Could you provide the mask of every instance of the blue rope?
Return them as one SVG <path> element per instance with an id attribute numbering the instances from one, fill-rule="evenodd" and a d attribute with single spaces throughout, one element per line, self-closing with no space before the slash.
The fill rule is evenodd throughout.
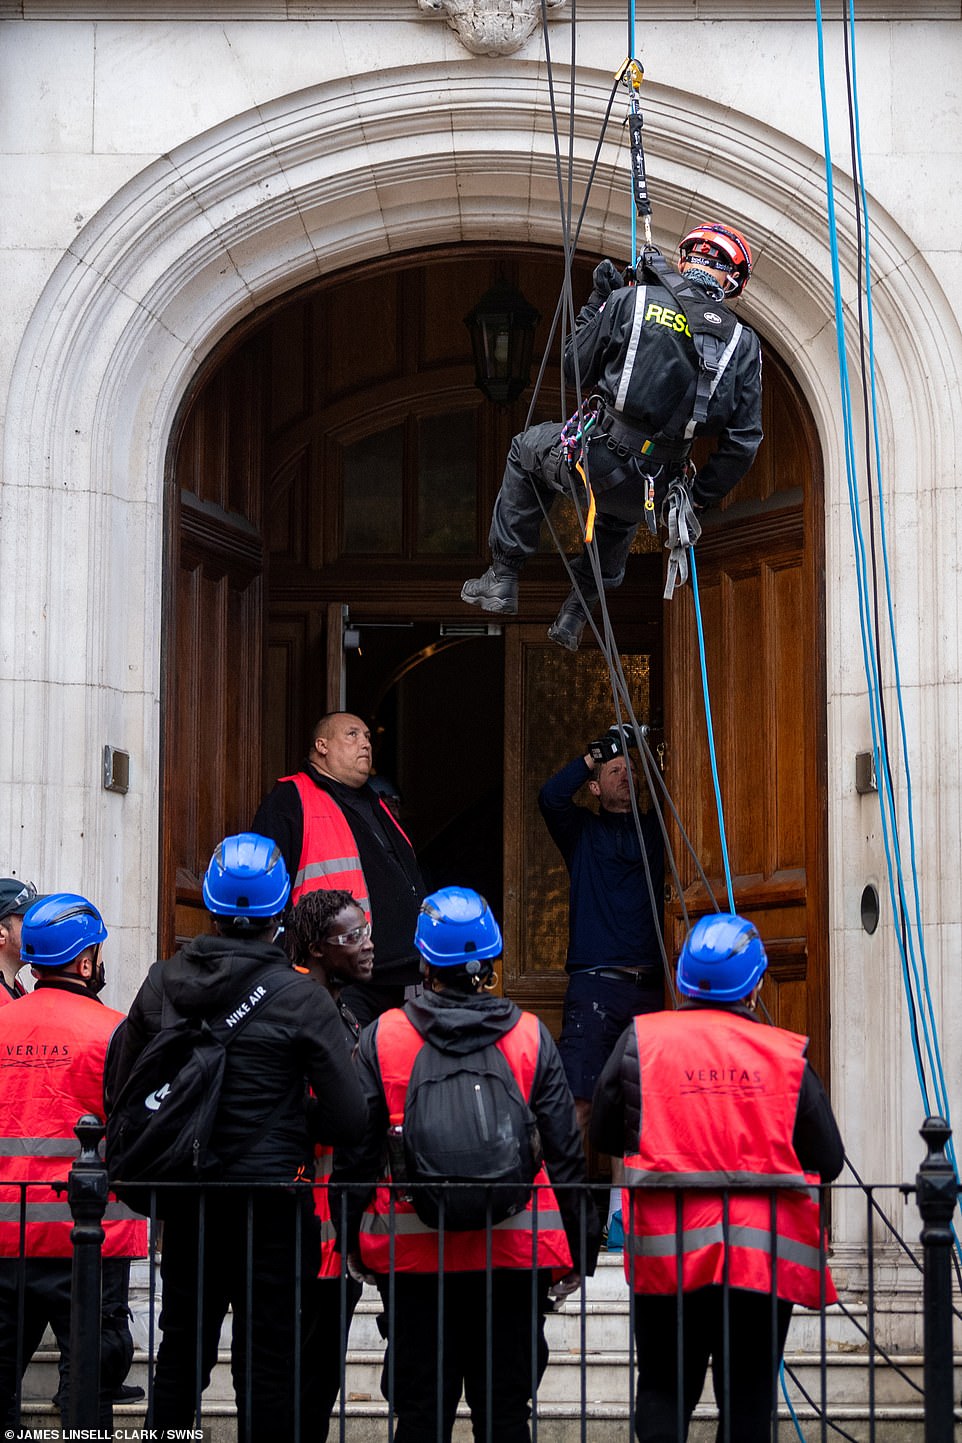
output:
<path id="1" fill-rule="evenodd" d="M 938 1103 L 944 1117 L 949 1118 L 947 1088 L 939 1049 L 937 1025 L 931 993 L 923 930 L 918 876 L 913 787 L 901 685 L 901 678 L 886 530 L 886 507 L 882 485 L 882 469 L 875 367 L 874 333 L 867 198 L 864 185 L 857 98 L 855 28 L 851 27 L 851 58 L 853 79 L 854 127 L 859 188 L 865 225 L 865 268 L 869 350 L 869 373 L 879 521 L 889 636 L 891 645 L 906 797 L 906 816 L 909 835 L 910 863 L 918 944 L 922 965 L 921 973 L 927 1012 L 934 1035 L 934 1061 L 933 1070 Z M 901 846 L 896 833 L 896 851 L 901 869 Z"/>
<path id="2" fill-rule="evenodd" d="M 895 929 L 907 1002 L 918 1017 L 939 1109 L 949 1122 L 948 1100 L 923 942 L 914 823 L 914 809 L 895 627 L 881 479 L 881 453 L 877 410 L 867 202 L 862 168 L 855 67 L 854 24 L 851 28 L 853 111 L 857 176 L 864 219 L 866 292 L 868 320 L 871 408 L 880 520 L 880 541 L 885 581 L 889 639 L 893 664 L 906 791 L 915 920 L 921 964 L 918 959 L 908 907 L 902 863 L 897 803 L 893 793 L 870 604 L 870 589 L 856 473 L 847 354 L 841 296 L 839 257 L 825 79 L 824 40 L 821 0 L 816 0 L 819 66 L 836 328 L 844 425 L 846 470 L 855 554 L 861 638 L 868 693 L 874 759 L 879 783 L 880 815 L 893 917 L 905 917 L 905 937 L 897 924 Z M 911 1040 L 923 1106 L 931 1113 L 929 1090 L 916 1029 L 911 1028 Z"/>
<path id="3" fill-rule="evenodd" d="M 788 1391 L 784 1360 L 782 1359 L 779 1366 L 779 1380 L 783 1397 L 796 1433 L 802 1443 L 806 1443 L 805 1437 Z"/>
<path id="4" fill-rule="evenodd" d="M 729 910 L 734 914 L 735 906 L 722 799 L 718 771 L 707 672 L 704 638 L 694 547 L 690 546 L 688 551 L 694 604 L 709 752 L 718 818 L 719 832 L 729 905 Z"/>
<path id="5" fill-rule="evenodd" d="M 627 53 L 630 58 L 635 56 L 635 0 L 629 0 L 628 15 Z M 632 202 L 630 206 L 630 230 L 631 246 L 630 255 L 632 263 L 636 262 L 638 256 L 637 239 L 637 215 L 632 196 Z"/>

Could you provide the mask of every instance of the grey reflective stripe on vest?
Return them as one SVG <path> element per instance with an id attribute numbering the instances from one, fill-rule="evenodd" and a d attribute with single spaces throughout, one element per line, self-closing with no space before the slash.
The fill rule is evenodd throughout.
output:
<path id="1" fill-rule="evenodd" d="M 424 1223 L 414 1212 L 398 1211 L 382 1213 L 366 1213 L 361 1228 L 362 1234 L 373 1236 L 378 1235 L 436 1235 L 441 1231 Z M 514 1231 L 534 1233 L 533 1215 L 530 1211 L 525 1210 L 492 1226 L 492 1234 Z M 553 1209 L 539 1209 L 537 1216 L 538 1236 L 562 1228 L 562 1220 L 559 1212 Z"/>
<path id="2" fill-rule="evenodd" d="M 20 1137 L 0 1137 L 0 1157 L 79 1157 L 80 1145 L 76 1136 L 71 1137 L 44 1137 L 40 1138 Z"/>
<path id="3" fill-rule="evenodd" d="M 718 366 L 713 375 L 708 392 L 708 400 L 712 398 L 723 375 L 734 353 L 741 335 L 744 328 L 742 324 L 737 322 L 729 342 L 720 358 Z M 690 440 L 694 434 L 696 424 L 693 415 L 685 427 L 685 437 Z"/>
<path id="4" fill-rule="evenodd" d="M 813 1189 L 810 1180 L 803 1174 L 787 1174 L 783 1173 L 768 1175 L 737 1170 L 673 1173 L 661 1171 L 648 1171 L 635 1167 L 626 1161 L 624 1167 L 626 1182 L 629 1186 L 640 1186 L 661 1189 L 710 1189 L 719 1190 L 730 1188 L 736 1191 L 778 1189 L 800 1190 L 817 1197 L 817 1189 Z"/>
<path id="5" fill-rule="evenodd" d="M 623 410 L 640 340 L 641 329 L 643 324 L 647 286 L 640 286 L 635 289 L 635 308 L 628 346 L 617 393 L 614 402 L 614 409 L 619 412 Z"/>
<path id="6" fill-rule="evenodd" d="M 726 1244 L 726 1234 L 724 1226 L 720 1223 L 706 1227 L 681 1231 L 680 1238 L 674 1233 L 651 1236 L 631 1234 L 626 1240 L 626 1247 L 631 1256 L 666 1257 L 684 1256 L 706 1247 Z M 774 1253 L 777 1261 L 793 1263 L 818 1272 L 823 1262 L 819 1248 L 776 1233 Z M 772 1235 L 768 1229 L 733 1224 L 727 1230 L 727 1243 L 729 1247 L 747 1248 L 770 1257 L 772 1253 Z"/>
<path id="7" fill-rule="evenodd" d="M 308 864 L 298 870 L 294 883 L 294 889 L 304 886 L 305 882 L 321 877 L 350 871 L 360 870 L 359 858 L 353 855 L 348 857 L 334 858 Z M 358 906 L 366 912 L 370 910 L 369 896 L 356 898 Z"/>
<path id="8" fill-rule="evenodd" d="M 27 1201 L 25 1215 L 27 1224 L 34 1223 L 60 1221 L 72 1222 L 73 1218 L 69 1205 L 66 1201 L 49 1202 L 33 1202 Z M 108 1203 L 104 1215 L 104 1221 L 123 1220 L 143 1221 L 142 1217 L 120 1202 L 115 1200 Z M 21 1215 L 20 1202 L 14 1203 L 0 1203 L 0 1222 L 19 1222 Z"/>

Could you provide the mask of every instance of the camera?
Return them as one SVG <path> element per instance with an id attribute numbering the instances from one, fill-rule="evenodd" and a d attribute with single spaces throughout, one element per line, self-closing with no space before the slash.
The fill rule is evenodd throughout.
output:
<path id="1" fill-rule="evenodd" d="M 635 745 L 634 729 L 627 725 L 612 725 L 602 737 L 589 743 L 587 750 L 596 766 L 600 766 L 616 757 L 624 754 L 627 748 Z"/>

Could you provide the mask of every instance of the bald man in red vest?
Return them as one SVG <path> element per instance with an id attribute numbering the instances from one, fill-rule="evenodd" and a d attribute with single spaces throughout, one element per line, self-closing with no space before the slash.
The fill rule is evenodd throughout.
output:
<path id="1" fill-rule="evenodd" d="M 362 719 L 348 712 L 330 712 L 317 721 L 309 754 L 296 773 L 280 779 L 256 812 L 252 829 L 277 841 L 292 879 L 292 903 L 314 889 L 346 890 L 355 897 L 372 923 L 375 957 L 372 983 L 344 989 L 344 999 L 362 1026 L 391 1007 L 403 1006 L 406 990 L 420 985 L 419 959 L 413 943 L 419 905 L 426 892 L 411 842 L 387 805 L 370 784 L 372 752 L 370 731 Z"/>

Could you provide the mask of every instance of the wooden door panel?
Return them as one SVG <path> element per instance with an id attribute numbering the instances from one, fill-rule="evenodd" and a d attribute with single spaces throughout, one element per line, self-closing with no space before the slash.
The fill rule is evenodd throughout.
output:
<path id="1" fill-rule="evenodd" d="M 209 929 L 200 894 L 202 878 L 213 847 L 223 836 L 248 828 L 259 786 L 259 750 L 250 750 L 246 739 L 260 734 L 261 578 L 238 580 L 226 574 L 211 576 L 200 563 L 180 572 L 177 586 L 180 643 L 172 679 L 173 715 L 169 725 L 169 754 L 165 771 L 170 779 L 165 810 L 168 865 L 173 870 L 175 917 L 164 943 L 168 950 L 178 940 Z"/>
<path id="2" fill-rule="evenodd" d="M 819 508 L 820 480 L 813 437 L 799 419 L 799 404 L 783 371 L 767 364 L 767 416 L 778 427 L 761 459 L 763 475 L 781 478 L 774 497 L 767 482 L 731 506 L 729 516 L 709 516 L 696 556 L 715 744 L 736 909 L 755 922 L 765 942 L 771 964 L 763 998 L 776 1023 L 811 1036 L 811 1059 L 824 1075 L 827 1052 L 827 919 L 825 915 L 825 735 Z M 719 907 L 728 906 L 702 694 L 693 590 L 678 591 L 666 610 L 666 726 L 669 786 Z M 714 905 L 689 854 L 677 850 L 684 901 L 673 895 L 669 907 L 669 938 L 676 955 L 684 938 L 686 909 L 690 923 Z M 777 449 L 779 467 L 771 467 L 771 452 Z"/>
<path id="3" fill-rule="evenodd" d="M 199 393 L 184 420 L 176 458 L 171 504 L 169 556 L 171 605 L 164 623 L 165 715 L 161 822 L 163 883 L 160 897 L 159 941 L 162 954 L 169 955 L 179 940 L 209 929 L 201 897 L 201 880 L 214 845 L 226 835 L 248 828 L 260 794 L 263 681 L 263 573 L 261 441 L 263 369 L 257 342 L 240 347 Z"/>

